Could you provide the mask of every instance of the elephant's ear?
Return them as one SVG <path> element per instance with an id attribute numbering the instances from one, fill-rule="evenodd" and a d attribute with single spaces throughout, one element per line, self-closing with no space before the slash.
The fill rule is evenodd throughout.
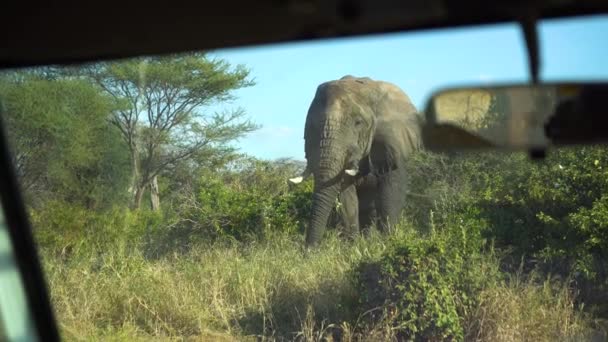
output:
<path id="1" fill-rule="evenodd" d="M 369 155 L 370 153 L 374 138 L 376 134 L 377 123 L 377 119 L 375 114 L 374 114 L 370 116 L 371 118 L 369 133 L 369 136 L 364 147 L 363 152 L 364 155 Z"/>
<path id="2" fill-rule="evenodd" d="M 396 162 L 399 152 L 395 150 L 393 144 L 392 132 L 395 128 L 390 123 L 380 119 L 374 114 L 372 124 L 372 128 L 373 128 L 369 143 L 369 156 L 366 162 L 367 167 L 370 172 L 377 176 L 382 175 L 397 168 L 397 164 Z"/>
<path id="3" fill-rule="evenodd" d="M 310 119 L 310 115 L 308 115 L 305 124 L 304 134 L 305 146 L 305 158 L 310 162 L 309 158 L 314 147 L 313 143 L 313 139 Z"/>
<path id="4" fill-rule="evenodd" d="M 371 170 L 375 175 L 379 176 L 398 168 L 398 163 L 401 152 L 381 134 L 377 134 L 372 143 L 369 161 Z"/>
<path id="5" fill-rule="evenodd" d="M 367 157 L 361 159 L 359 163 L 359 166 L 358 171 L 359 176 L 366 176 L 371 173 L 373 170 L 369 154 Z"/>

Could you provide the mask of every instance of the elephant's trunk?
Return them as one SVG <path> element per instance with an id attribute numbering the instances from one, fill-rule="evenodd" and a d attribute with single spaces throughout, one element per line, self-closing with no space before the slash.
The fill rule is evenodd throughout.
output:
<path id="1" fill-rule="evenodd" d="M 307 246 L 314 246 L 320 241 L 326 227 L 330 213 L 334 205 L 339 193 L 342 181 L 344 165 L 345 149 L 334 145 L 331 140 L 323 140 L 320 147 L 321 151 L 318 167 L 315 173 L 315 186 L 310 223 L 307 231 L 306 242 Z"/>
<path id="2" fill-rule="evenodd" d="M 334 205 L 339 192 L 339 184 L 335 184 L 320 190 L 315 191 L 313 196 L 312 213 L 309 227 L 306 238 L 306 244 L 309 246 L 314 246 L 318 244 L 324 234 L 330 213 Z"/>

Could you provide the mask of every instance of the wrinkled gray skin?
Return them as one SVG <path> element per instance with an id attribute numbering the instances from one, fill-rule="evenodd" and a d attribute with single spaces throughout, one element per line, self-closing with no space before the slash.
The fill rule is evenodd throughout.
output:
<path id="1" fill-rule="evenodd" d="M 404 163 L 411 153 L 421 148 L 421 118 L 407 95 L 394 84 L 369 79 L 347 76 L 319 85 L 308 112 L 305 127 L 305 153 L 307 161 L 306 171 L 299 177 L 289 179 L 296 184 L 310 175 L 314 176 L 315 184 L 311 216 L 306 235 L 306 244 L 310 247 L 317 245 L 325 231 L 329 216 L 338 199 L 338 210 L 346 235 L 355 236 L 362 226 L 366 231 L 374 221 L 382 232 L 399 219 L 404 206 L 406 178 Z"/>

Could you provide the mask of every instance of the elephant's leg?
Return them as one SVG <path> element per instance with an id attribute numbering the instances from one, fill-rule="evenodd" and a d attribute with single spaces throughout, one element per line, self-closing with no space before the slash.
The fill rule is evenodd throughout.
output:
<path id="1" fill-rule="evenodd" d="M 376 211 L 375 204 L 373 199 L 363 201 L 366 203 L 362 203 L 360 198 L 359 220 L 360 224 L 360 229 L 364 235 L 369 236 L 376 221 L 377 214 Z"/>
<path id="2" fill-rule="evenodd" d="M 354 238 L 359 232 L 359 203 L 356 188 L 354 184 L 353 184 L 346 187 L 341 193 L 339 197 L 339 209 L 338 211 L 343 225 L 344 235 L 350 238 Z"/>
<path id="3" fill-rule="evenodd" d="M 360 229 L 365 235 L 369 235 L 375 222 L 377 217 L 375 204 L 377 187 L 375 177 L 371 176 L 365 176 L 365 179 L 360 182 L 357 187 L 357 191 L 359 202 L 359 219 Z"/>
<path id="4" fill-rule="evenodd" d="M 378 184 L 376 198 L 376 207 L 378 218 L 378 227 L 381 232 L 386 233 L 390 230 L 389 229 L 399 222 L 404 205 L 407 187 L 405 174 L 402 168 L 398 168 L 384 174 L 378 178 Z"/>

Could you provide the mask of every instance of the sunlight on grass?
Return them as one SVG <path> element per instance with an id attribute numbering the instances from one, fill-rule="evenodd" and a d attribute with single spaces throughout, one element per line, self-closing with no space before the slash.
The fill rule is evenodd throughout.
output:
<path id="1" fill-rule="evenodd" d="M 517 274 L 511 277 L 501 286 L 486 289 L 481 293 L 479 306 L 470 319 L 469 331 L 474 332 L 466 340 L 477 341 L 600 341 L 601 333 L 593 331 L 594 325 L 587 315 L 579 308 L 575 307 L 575 299 L 569 287 L 565 286 L 563 282 L 555 279 L 535 279 L 531 278 L 524 280 Z"/>
<path id="2" fill-rule="evenodd" d="M 115 254 L 111 251 L 98 256 L 83 256 L 62 262 L 57 259 L 45 258 L 45 266 L 50 283 L 52 295 L 64 338 L 68 340 L 110 340 L 114 341 L 191 339 L 216 341 L 247 340 L 293 340 L 316 341 L 338 337 L 342 341 L 391 339 L 392 334 L 389 326 L 358 326 L 363 314 L 356 311 L 359 298 L 349 272 L 359 263 L 377 259 L 386 247 L 385 241 L 376 236 L 347 243 L 331 235 L 317 251 L 303 252 L 301 242 L 285 236 L 249 246 L 221 243 L 199 247 L 184 255 L 173 255 L 157 260 L 147 260 L 137 251 L 127 254 Z M 468 319 L 465 329 L 471 340 L 498 341 L 529 340 L 558 340 L 562 337 L 579 336 L 587 327 L 584 317 L 573 308 L 571 296 L 565 288 L 551 288 L 548 282 L 540 288 L 533 283 L 511 279 L 503 284 L 483 291 L 479 307 Z"/>
<path id="3" fill-rule="evenodd" d="M 267 243 L 244 247 L 218 244 L 197 249 L 186 255 L 173 256 L 151 262 L 135 252 L 127 257 L 119 257 L 109 253 L 102 256 L 76 259 L 60 265 L 51 259 L 46 259 L 45 264 L 55 305 L 65 337 L 77 339 L 115 335 L 119 329 L 130 336 L 204 336 L 215 333 L 237 336 L 271 335 L 275 333 L 296 336 L 311 304 L 318 318 L 337 319 L 350 314 L 345 307 L 356 302 L 357 297 L 345 275 L 359 260 L 377 255 L 383 245 L 361 240 L 347 247 L 335 238 L 328 239 L 320 250 L 304 255 L 300 243 L 287 238 L 275 239 Z"/>

